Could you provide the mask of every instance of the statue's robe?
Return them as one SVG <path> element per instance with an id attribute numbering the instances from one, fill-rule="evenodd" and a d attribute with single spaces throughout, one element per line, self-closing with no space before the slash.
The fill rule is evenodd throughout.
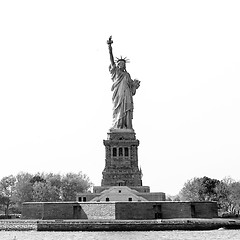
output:
<path id="1" fill-rule="evenodd" d="M 121 70 L 114 64 L 115 65 L 110 65 L 109 69 L 113 83 L 111 90 L 113 91 L 112 101 L 113 103 L 113 124 L 112 128 L 115 129 L 132 129 L 133 107 L 133 97 L 132 97 L 135 93 L 136 89 L 133 85 L 133 81 L 130 76 L 130 75 L 127 71 L 123 71 Z"/>

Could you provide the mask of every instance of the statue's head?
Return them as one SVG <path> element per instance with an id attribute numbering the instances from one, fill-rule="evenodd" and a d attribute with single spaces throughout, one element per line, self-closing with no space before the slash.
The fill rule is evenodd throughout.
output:
<path id="1" fill-rule="evenodd" d="M 120 57 L 122 58 L 117 58 L 116 60 L 117 66 L 119 69 L 124 70 L 126 69 L 126 63 L 130 62 L 129 61 L 126 57 L 124 58 Z"/>
<path id="2" fill-rule="evenodd" d="M 118 61 L 117 64 L 118 68 L 122 70 L 125 70 L 126 68 L 126 62 L 124 61 Z"/>

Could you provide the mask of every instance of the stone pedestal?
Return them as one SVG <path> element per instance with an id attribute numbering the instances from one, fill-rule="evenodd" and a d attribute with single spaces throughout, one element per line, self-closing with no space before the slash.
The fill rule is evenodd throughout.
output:
<path id="1" fill-rule="evenodd" d="M 103 187 L 112 186 L 126 186 L 133 187 L 133 186 L 137 187 L 142 186 L 142 173 L 138 166 L 138 152 L 139 140 L 136 139 L 135 132 L 132 130 L 111 130 L 108 134 L 108 139 L 103 141 L 105 148 L 106 155 L 105 158 L 105 167 L 102 173 L 103 175 L 101 186 Z"/>

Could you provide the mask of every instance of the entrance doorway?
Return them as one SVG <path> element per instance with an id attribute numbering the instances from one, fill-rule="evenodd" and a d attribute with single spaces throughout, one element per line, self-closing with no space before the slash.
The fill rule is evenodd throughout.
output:
<path id="1" fill-rule="evenodd" d="M 191 217 L 194 218 L 195 218 L 196 214 L 196 212 L 195 205 L 191 204 Z"/>
<path id="2" fill-rule="evenodd" d="M 162 217 L 162 206 L 160 205 L 155 205 L 153 206 L 154 210 L 154 215 L 155 219 L 161 219 Z"/>
<path id="3" fill-rule="evenodd" d="M 81 219 L 81 206 L 73 206 L 73 219 Z"/>

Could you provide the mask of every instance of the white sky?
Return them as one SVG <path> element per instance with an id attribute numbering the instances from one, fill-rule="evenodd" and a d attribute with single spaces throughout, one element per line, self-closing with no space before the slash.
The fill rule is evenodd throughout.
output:
<path id="1" fill-rule="evenodd" d="M 57 0 L 23 1 L 0 1 L 0 178 L 23 171 L 34 173 L 39 171 L 59 173 L 82 171 L 87 174 L 95 185 L 100 185 L 105 161 L 105 152 L 103 141 L 106 137 L 112 121 L 111 80 L 108 70 L 109 58 L 106 41 L 111 34 L 113 38 L 113 52 L 116 57 L 127 56 L 131 61 L 126 67 L 131 76 L 141 81 L 141 86 L 134 97 L 135 106 L 133 123 L 137 138 L 140 140 L 139 153 L 139 164 L 143 171 L 143 184 L 150 186 L 152 191 L 161 191 L 171 194 L 177 194 L 189 178 L 206 176 L 220 180 L 228 175 L 239 181 L 240 138 L 240 1 L 221 0 L 181 1 L 133 1 L 105 1 L 65 1 Z"/>

